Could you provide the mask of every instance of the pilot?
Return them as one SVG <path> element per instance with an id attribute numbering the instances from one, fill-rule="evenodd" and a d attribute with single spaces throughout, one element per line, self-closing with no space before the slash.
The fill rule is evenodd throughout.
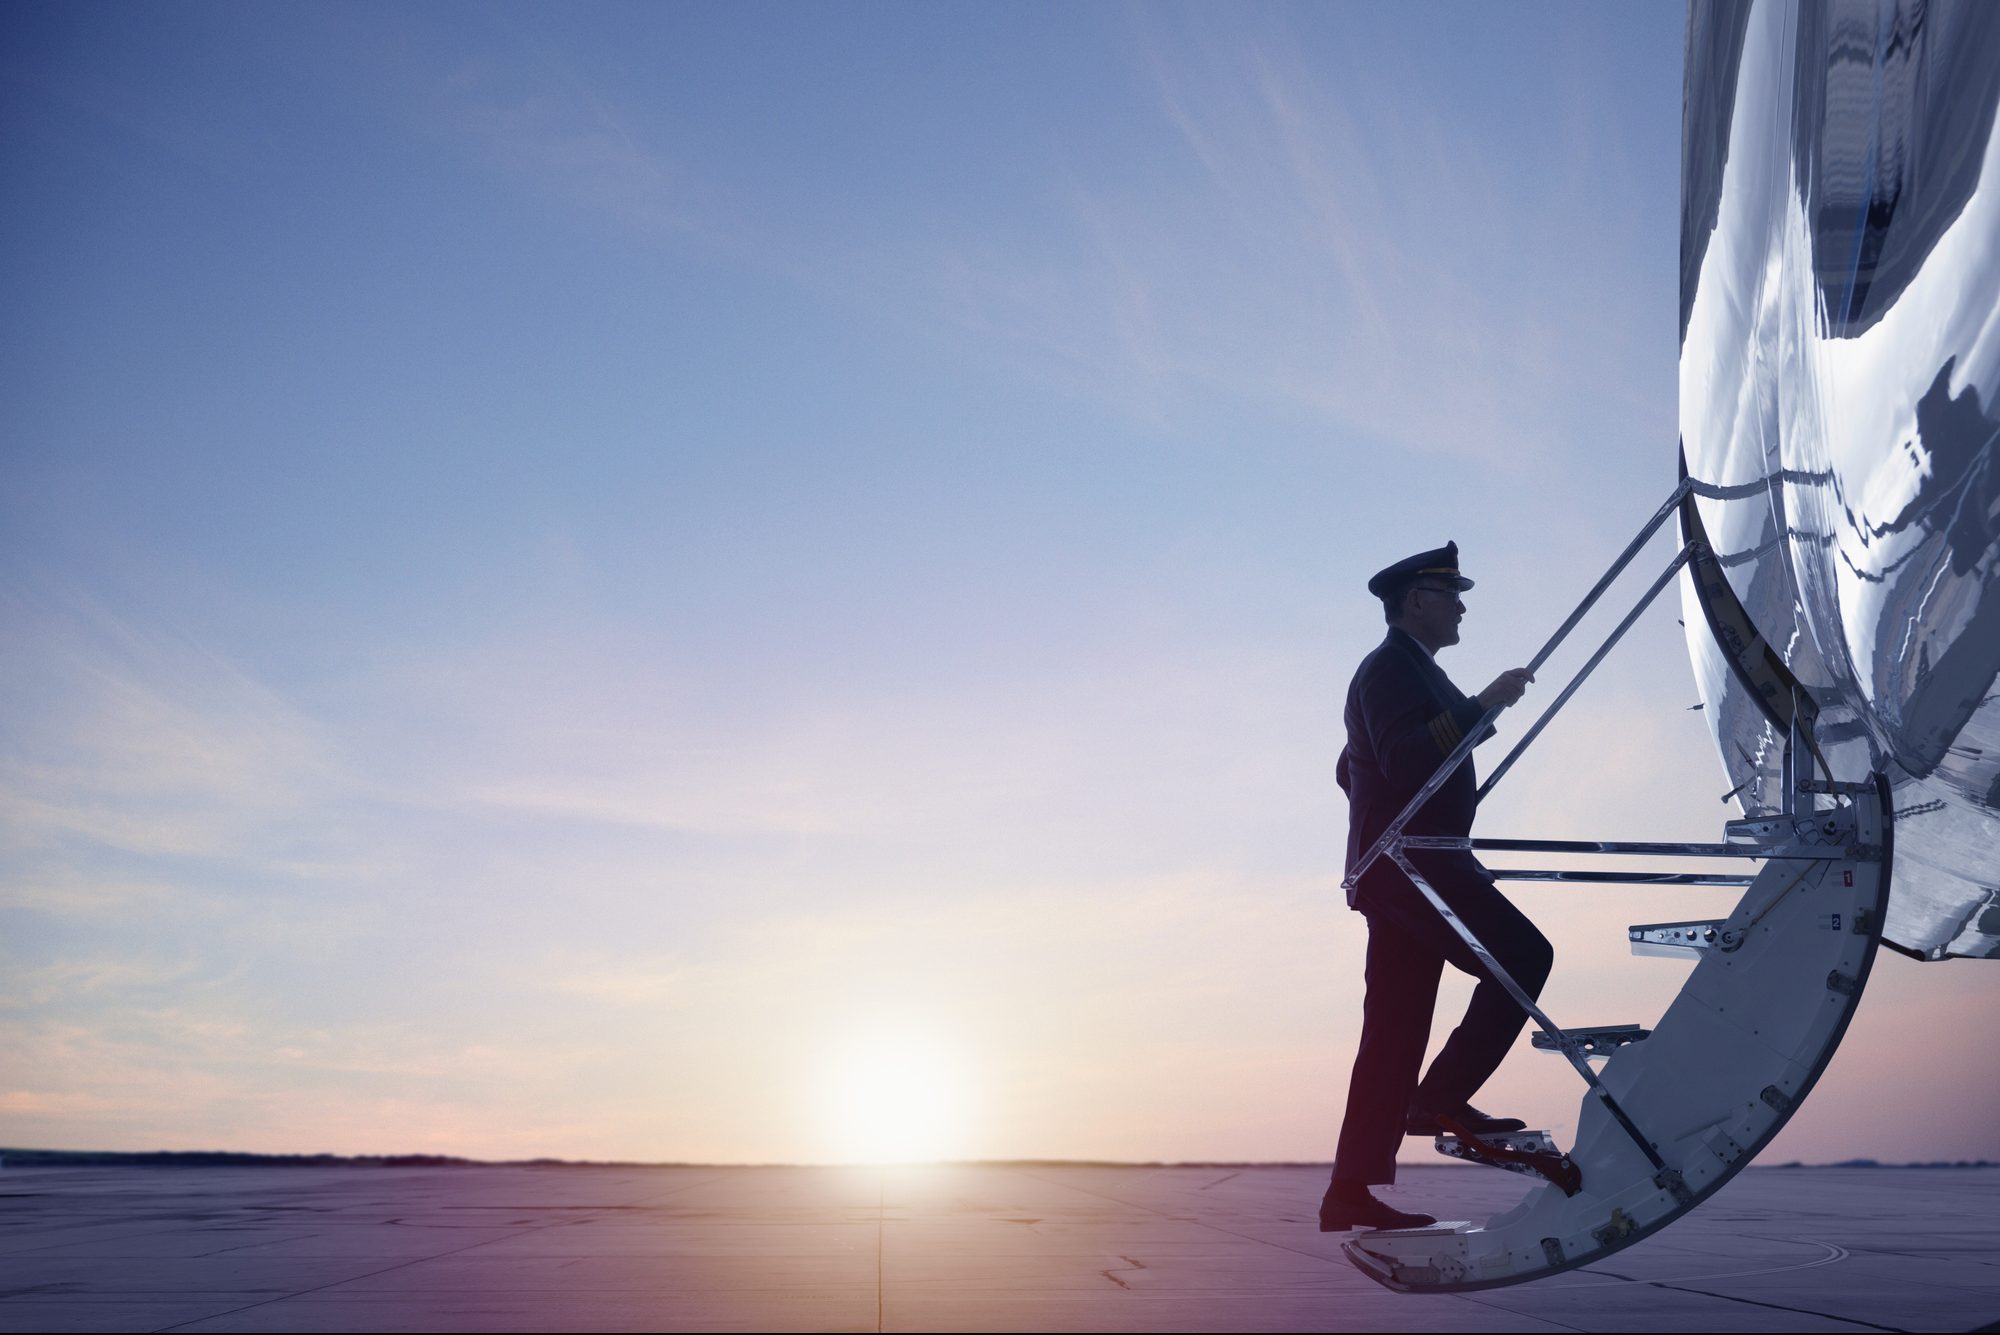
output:
<path id="1" fill-rule="evenodd" d="M 1349 906 L 1365 915 L 1368 927 L 1364 1013 L 1332 1178 L 1320 1209 L 1320 1230 L 1428 1227 L 1433 1217 L 1393 1210 L 1368 1189 L 1395 1181 L 1395 1152 L 1404 1135 L 1440 1135 L 1440 1114 L 1475 1134 L 1523 1130 L 1518 1119 L 1489 1117 L 1470 1106 L 1469 1099 L 1498 1067 L 1527 1015 L 1386 853 L 1349 890 Z M 1347 865 L 1349 872 L 1488 710 L 1515 704 L 1534 677 L 1525 667 L 1505 671 L 1473 699 L 1464 695 L 1435 663 L 1435 653 L 1457 643 L 1465 606 L 1458 595 L 1474 583 L 1460 574 L 1456 542 L 1397 562 L 1370 578 L 1368 590 L 1382 601 L 1389 628 L 1384 641 L 1363 660 L 1348 689 L 1345 710 L 1347 741 L 1336 770 L 1350 807 Z M 1552 968 L 1552 947 L 1532 923 L 1506 900 L 1470 851 L 1411 851 L 1410 860 L 1497 962 L 1530 995 L 1537 997 Z M 1468 837 L 1477 802 L 1474 768 L 1469 755 L 1404 827 L 1409 834 Z M 1447 962 L 1479 980 L 1464 1017 L 1419 1081 L 1443 965 Z"/>

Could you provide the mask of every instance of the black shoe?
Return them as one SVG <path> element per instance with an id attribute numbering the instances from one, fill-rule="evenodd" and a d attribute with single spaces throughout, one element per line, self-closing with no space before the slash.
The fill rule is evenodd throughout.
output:
<path id="1" fill-rule="evenodd" d="M 1398 1211 L 1363 1190 L 1356 1198 L 1338 1197 L 1330 1191 L 1322 1202 L 1319 1214 L 1319 1228 L 1321 1232 L 1337 1232 L 1365 1228 L 1374 1230 L 1389 1229 L 1409 1229 L 1429 1227 L 1437 1222 L 1432 1215 Z"/>
<path id="2" fill-rule="evenodd" d="M 1513 1118 L 1498 1118 L 1487 1115 L 1467 1104 L 1450 1116 L 1474 1135 L 1499 1134 L 1526 1130 L 1526 1122 Z M 1410 1136 L 1437 1136 L 1451 1133 L 1439 1123 L 1437 1115 L 1419 1112 L 1413 1108 L 1407 1116 L 1405 1135 Z"/>

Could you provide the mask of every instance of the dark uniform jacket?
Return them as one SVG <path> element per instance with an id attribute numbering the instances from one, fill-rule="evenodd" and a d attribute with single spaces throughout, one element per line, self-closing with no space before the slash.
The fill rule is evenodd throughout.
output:
<path id="1" fill-rule="evenodd" d="M 1350 871 L 1484 713 L 1483 707 L 1458 690 L 1419 643 L 1404 631 L 1391 627 L 1382 643 L 1363 660 L 1350 685 L 1344 710 L 1347 741 L 1335 773 L 1351 804 L 1346 868 Z M 1406 834 L 1469 836 L 1477 803 L 1474 767 L 1469 756 L 1405 827 Z M 1350 907 L 1365 910 L 1392 895 L 1415 895 L 1411 882 L 1384 853 L 1348 893 Z M 1428 876 L 1433 865 L 1471 863 L 1471 855 L 1433 854 L 1413 859 Z"/>

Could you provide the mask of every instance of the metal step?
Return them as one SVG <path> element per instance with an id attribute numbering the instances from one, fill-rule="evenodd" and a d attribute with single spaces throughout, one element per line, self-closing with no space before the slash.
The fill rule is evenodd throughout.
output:
<path id="1" fill-rule="evenodd" d="M 1632 955 L 1697 958 L 1711 951 L 1729 952 L 1741 945 L 1741 935 L 1726 926 L 1728 919 L 1643 924 L 1627 927 Z"/>
<path id="2" fill-rule="evenodd" d="M 1577 1045 L 1585 1057 L 1607 1057 L 1624 1045 L 1643 1040 L 1652 1032 L 1635 1023 L 1591 1028 L 1562 1030 L 1564 1037 Z M 1544 1032 L 1536 1032 L 1531 1035 L 1534 1049 L 1557 1053 L 1562 1050 L 1553 1037 Z"/>
<path id="3" fill-rule="evenodd" d="M 1580 1187 L 1580 1175 L 1572 1161 L 1557 1148 L 1549 1132 L 1544 1129 L 1481 1135 L 1469 1140 L 1456 1135 L 1439 1135 L 1433 1145 L 1440 1154 L 1465 1161 L 1491 1166 L 1553 1182 L 1569 1196 Z"/>

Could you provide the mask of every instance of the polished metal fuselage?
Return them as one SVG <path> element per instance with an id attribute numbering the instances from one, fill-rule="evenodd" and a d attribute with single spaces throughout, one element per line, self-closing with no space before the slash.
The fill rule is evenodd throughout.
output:
<path id="1" fill-rule="evenodd" d="M 1683 161 L 1681 445 L 1703 526 L 1742 608 L 1820 709 L 1814 735 L 1837 782 L 1885 772 L 1894 786 L 1899 845 L 1884 939 L 1920 956 L 2000 956 L 2000 404 L 2000 136 L 2000 5 L 1912 0 L 1763 0 L 1753 5 L 1695 3 L 1690 11 Z M 1783 807 L 1785 736 L 1724 658 L 1684 576 L 1689 649 L 1733 799 L 1751 816 Z"/>

